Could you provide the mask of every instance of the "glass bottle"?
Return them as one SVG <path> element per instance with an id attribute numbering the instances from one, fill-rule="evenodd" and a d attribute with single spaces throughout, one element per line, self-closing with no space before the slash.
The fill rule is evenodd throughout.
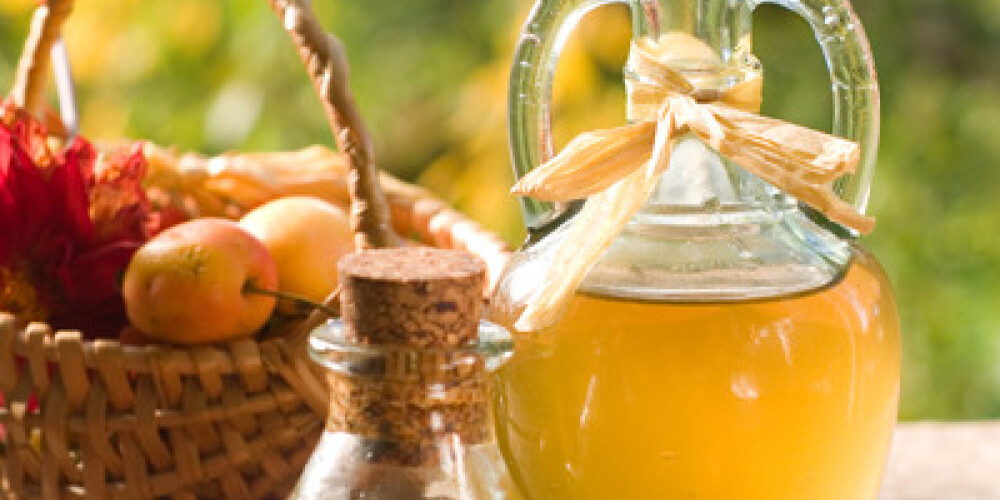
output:
<path id="1" fill-rule="evenodd" d="M 488 376 L 511 356 L 512 342 L 506 329 L 480 320 L 484 271 L 481 263 L 475 264 L 475 274 L 447 268 L 456 262 L 439 256 L 458 253 L 429 249 L 406 248 L 388 250 L 372 250 L 345 258 L 340 264 L 342 320 L 332 320 L 314 330 L 309 339 L 309 353 L 326 370 L 331 399 L 326 429 L 288 500 L 520 500 L 498 449 L 490 416 Z M 344 261 L 364 259 L 379 253 L 374 260 L 382 260 L 383 267 L 360 277 L 344 266 Z M 393 255 L 424 254 L 417 259 L 393 259 Z M 427 265 L 427 254 L 446 265 Z M 393 279 L 384 281 L 383 271 Z"/>
<path id="2" fill-rule="evenodd" d="M 533 332 L 514 331 L 515 357 L 494 375 L 494 401 L 500 445 L 515 481 L 529 500 L 604 500 L 614 498 L 680 498 L 698 500 L 875 500 L 886 457 L 898 403 L 900 350 L 897 313 L 891 289 L 877 260 L 857 243 L 856 236 L 732 163 L 692 136 L 680 140 L 657 189 L 594 265 L 557 323 Z M 701 88 L 721 90 L 749 79 L 762 70 L 751 52 L 751 14 L 758 2 L 750 0 L 539 0 L 524 29 L 515 58 L 510 91 L 510 139 L 515 172 L 519 178 L 552 155 L 550 127 L 551 84 L 559 51 L 575 24 L 589 10 L 608 3 L 626 3 L 632 8 L 634 37 L 658 37 L 671 32 L 696 38 L 716 54 L 713 62 L 677 59 L 672 65 Z M 813 26 L 830 68 L 834 97 L 834 134 L 860 142 L 863 160 L 856 173 L 837 182 L 836 192 L 860 210 L 866 205 L 878 134 L 878 89 L 865 33 L 846 0 L 780 0 L 776 2 L 802 15 Z M 491 314 L 495 321 L 511 327 L 551 263 L 552 249 L 561 239 L 579 203 L 554 204 L 525 199 L 523 206 L 530 241 L 512 261 L 497 287 Z"/>
<path id="3" fill-rule="evenodd" d="M 509 500 L 518 498 L 498 449 L 487 410 L 487 372 L 495 370 L 510 356 L 512 344 L 505 329 L 483 322 L 477 344 L 455 349 L 401 349 L 359 344 L 346 340 L 342 322 L 334 320 L 317 329 L 310 338 L 310 355 L 331 373 L 368 384 L 395 387 L 399 392 L 378 392 L 387 407 L 413 406 L 430 409 L 420 413 L 421 420 L 416 427 L 419 437 L 408 433 L 415 430 L 401 425 L 377 439 L 330 428 L 323 434 L 289 500 Z M 459 407 L 445 408 L 440 398 L 448 388 L 461 386 L 470 394 Z M 459 430 L 447 421 L 457 413 L 461 413 L 474 425 L 463 424 Z M 342 402 L 335 401 L 330 413 L 344 416 Z M 424 373 L 433 372 L 433 376 L 417 376 L 416 366 Z M 474 366 L 484 366 L 486 370 L 467 370 Z"/>

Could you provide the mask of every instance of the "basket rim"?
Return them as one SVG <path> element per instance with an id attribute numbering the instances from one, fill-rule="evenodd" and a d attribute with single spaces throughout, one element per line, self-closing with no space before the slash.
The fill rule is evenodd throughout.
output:
<path id="1" fill-rule="evenodd" d="M 169 363 L 172 369 L 183 375 L 197 375 L 205 362 L 198 360 L 211 358 L 215 368 L 221 375 L 239 373 L 239 365 L 235 360 L 233 352 L 247 350 L 259 351 L 261 346 L 274 344 L 279 346 L 288 342 L 280 336 L 259 340 L 253 337 L 246 337 L 226 342 L 200 345 L 151 344 L 141 346 L 125 344 L 114 338 L 85 339 L 79 330 L 67 329 L 54 330 L 47 322 L 32 322 L 22 328 L 17 327 L 17 315 L 0 310 L 0 349 L 8 348 L 15 358 L 27 358 L 40 351 L 47 362 L 58 363 L 62 354 L 63 345 L 72 342 L 81 344 L 85 368 L 97 368 L 109 358 L 119 358 L 123 369 L 136 373 L 152 373 L 158 370 L 154 363 L 161 362 Z"/>

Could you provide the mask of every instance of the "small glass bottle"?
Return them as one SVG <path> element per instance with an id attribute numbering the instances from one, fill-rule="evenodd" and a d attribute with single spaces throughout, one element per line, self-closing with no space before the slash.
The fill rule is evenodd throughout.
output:
<path id="1" fill-rule="evenodd" d="M 518 498 L 494 439 L 488 395 L 488 374 L 510 358 L 512 342 L 504 328 L 480 321 L 484 265 L 466 254 L 430 249 L 407 248 L 371 251 L 345 258 L 340 264 L 343 320 L 331 321 L 313 331 L 309 343 L 310 355 L 326 369 L 331 395 L 327 427 L 289 500 L 506 500 Z"/>

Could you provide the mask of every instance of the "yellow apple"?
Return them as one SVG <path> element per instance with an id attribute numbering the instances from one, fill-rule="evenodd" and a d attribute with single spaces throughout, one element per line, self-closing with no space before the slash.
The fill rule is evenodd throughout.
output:
<path id="1" fill-rule="evenodd" d="M 136 252 L 126 270 L 123 283 L 123 294 L 129 319 L 144 336 L 152 340 L 180 344 L 193 344 L 218 342 L 251 335 L 262 327 L 274 309 L 275 301 L 273 297 L 252 293 L 249 288 L 272 290 L 277 288 L 277 272 L 275 262 L 263 245 L 234 222 L 224 219 L 204 218 L 189 221 L 166 230 L 149 241 Z"/>
<path id="2" fill-rule="evenodd" d="M 337 206 L 316 198 L 304 196 L 291 196 L 276 199 L 257 208 L 245 215 L 239 225 L 260 240 L 274 258 L 277 265 L 280 291 L 297 295 L 316 303 L 322 302 L 337 286 L 338 280 L 336 263 L 343 255 L 353 252 L 353 236 L 347 214 Z"/>

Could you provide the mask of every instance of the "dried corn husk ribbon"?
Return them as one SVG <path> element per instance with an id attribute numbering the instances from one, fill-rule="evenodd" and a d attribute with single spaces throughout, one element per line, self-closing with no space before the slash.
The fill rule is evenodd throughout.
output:
<path id="1" fill-rule="evenodd" d="M 874 220 L 858 213 L 831 190 L 831 182 L 855 169 L 860 159 L 860 148 L 857 143 L 755 113 L 759 108 L 762 77 L 758 76 L 724 91 L 701 90 L 667 63 L 676 56 L 670 45 L 681 40 L 691 49 L 692 38 L 671 33 L 658 40 L 634 40 L 627 66 L 636 77 L 628 85 L 630 107 L 629 114 L 635 123 L 617 128 L 584 133 L 573 139 L 559 155 L 534 170 L 517 183 L 512 192 L 545 201 L 567 201 L 589 197 L 555 252 L 548 274 L 530 299 L 514 327 L 521 331 L 535 331 L 555 321 L 567 299 L 573 294 L 593 264 L 630 219 L 647 200 L 670 161 L 674 141 L 691 133 L 730 160 L 841 224 L 866 234 L 873 228 Z"/>

